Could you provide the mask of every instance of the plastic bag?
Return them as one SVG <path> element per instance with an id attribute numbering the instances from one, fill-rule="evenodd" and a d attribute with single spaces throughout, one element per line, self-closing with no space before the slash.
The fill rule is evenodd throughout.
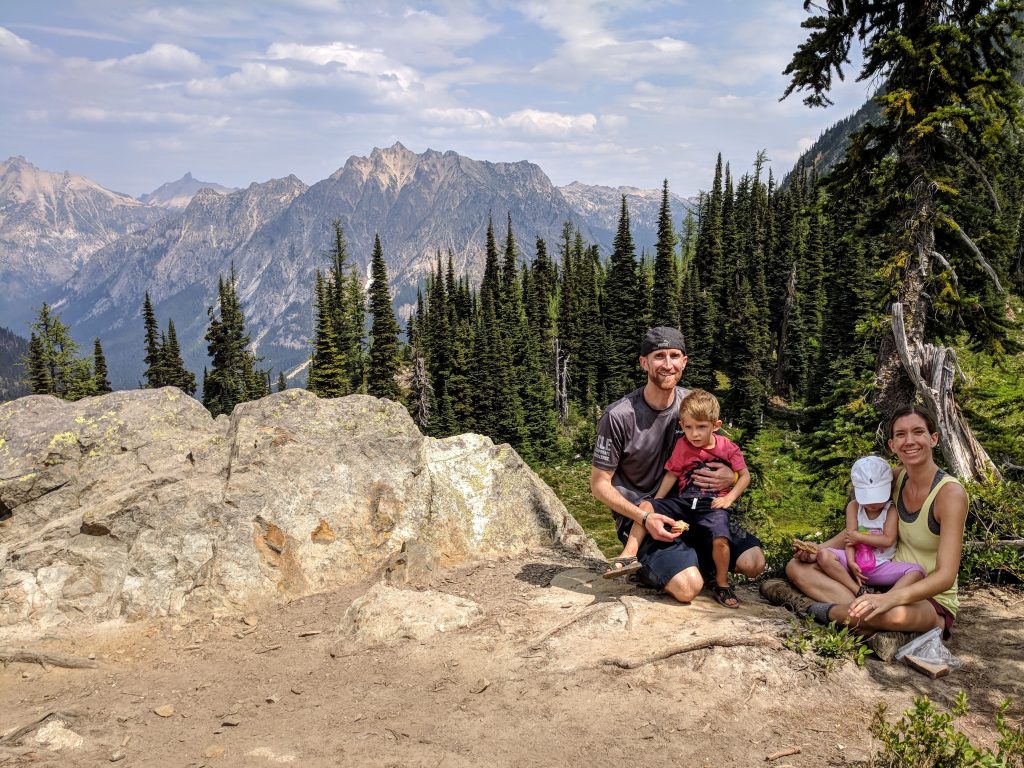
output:
<path id="1" fill-rule="evenodd" d="M 941 641 L 941 632 L 940 628 L 935 628 L 913 639 L 899 648 L 894 657 L 896 661 L 902 660 L 908 655 L 932 664 L 948 666 L 950 670 L 959 669 L 962 665 L 962 661 L 950 653 Z"/>

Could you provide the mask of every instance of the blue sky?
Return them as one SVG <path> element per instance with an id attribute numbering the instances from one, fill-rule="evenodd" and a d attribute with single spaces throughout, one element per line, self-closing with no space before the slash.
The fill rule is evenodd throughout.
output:
<path id="1" fill-rule="evenodd" d="M 717 152 L 741 172 L 750 166 L 762 148 L 780 176 L 821 131 L 862 104 L 870 90 L 851 75 L 835 90 L 835 107 L 811 110 L 797 96 L 778 102 L 787 82 L 781 73 L 804 36 L 802 3 L 749 0 L 595 2 L 591 0 L 406 2 L 314 0 L 150 2 L 143 0 L 2 0 L 0 10 L 0 159 L 19 154 L 42 169 L 81 173 L 110 188 L 137 196 L 190 171 L 198 178 L 236 187 L 293 173 L 309 184 L 331 175 L 348 157 L 399 141 L 412 150 L 453 150 L 479 160 L 536 162 L 560 185 L 574 181 L 653 188 L 667 177 L 674 192 L 688 196 L 708 187 Z"/>

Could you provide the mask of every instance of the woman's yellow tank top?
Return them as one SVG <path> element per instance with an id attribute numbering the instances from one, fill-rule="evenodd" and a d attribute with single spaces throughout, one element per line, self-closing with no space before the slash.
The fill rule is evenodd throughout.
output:
<path id="1" fill-rule="evenodd" d="M 935 570 L 939 540 L 939 536 L 932 532 L 929 526 L 933 501 L 942 487 L 949 483 L 958 483 L 957 479 L 945 473 L 933 486 L 913 522 L 907 522 L 899 515 L 898 538 L 897 549 L 893 560 L 920 564 L 929 575 Z M 955 617 L 959 608 L 958 578 L 949 589 L 933 598 Z M 895 511 L 899 514 L 899 499 L 907 479 L 906 471 L 902 470 L 898 478 L 894 495 Z"/>

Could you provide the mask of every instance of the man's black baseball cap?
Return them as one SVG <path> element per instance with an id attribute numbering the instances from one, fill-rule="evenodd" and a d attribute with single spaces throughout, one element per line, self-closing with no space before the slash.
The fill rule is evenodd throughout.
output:
<path id="1" fill-rule="evenodd" d="M 641 344 L 640 354 L 644 357 L 659 349 L 677 349 L 685 353 L 685 344 L 683 334 L 676 328 L 660 326 L 649 329 L 646 333 Z"/>

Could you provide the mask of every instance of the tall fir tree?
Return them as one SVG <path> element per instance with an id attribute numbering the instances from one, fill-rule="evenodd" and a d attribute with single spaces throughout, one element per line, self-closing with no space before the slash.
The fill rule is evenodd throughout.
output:
<path id="1" fill-rule="evenodd" d="M 143 313 L 145 348 L 145 354 L 144 363 L 146 367 L 144 374 L 147 388 L 155 388 L 164 386 L 164 382 L 161 367 L 162 360 L 160 352 L 160 332 L 154 309 L 148 291 L 144 295 Z"/>
<path id="2" fill-rule="evenodd" d="M 257 358 L 249 348 L 250 339 L 245 330 L 244 315 L 237 295 L 235 270 L 232 264 L 228 280 L 219 277 L 217 306 L 208 307 L 209 326 L 205 336 L 211 363 L 209 371 L 204 371 L 203 403 L 213 416 L 231 413 L 237 404 L 261 397 L 269 393 L 264 372 L 256 369 Z"/>
<path id="3" fill-rule="evenodd" d="M 163 335 L 159 353 L 161 374 L 164 380 L 162 384 L 176 387 L 190 395 L 194 395 L 196 390 L 196 376 L 185 367 L 173 319 L 169 319 L 166 334 Z"/>
<path id="4" fill-rule="evenodd" d="M 834 72 L 842 77 L 851 44 L 856 40 L 865 50 L 858 79 L 886 83 L 873 98 L 881 108 L 880 120 L 870 121 L 853 134 L 844 160 L 834 173 L 847 178 L 886 178 L 879 200 L 882 214 L 867 225 L 884 224 L 887 258 L 882 274 L 886 282 L 886 310 L 893 333 L 881 334 L 874 403 L 884 417 L 919 395 L 936 411 L 944 437 L 940 446 L 955 475 L 981 479 L 999 475 L 999 471 L 973 435 L 953 397 L 937 400 L 939 368 L 931 358 L 945 351 L 927 343 L 928 320 L 935 308 L 934 296 L 960 296 L 954 276 L 959 268 L 983 270 L 996 291 L 1002 292 L 999 276 L 964 225 L 956 208 L 960 191 L 952 184 L 954 169 L 966 163 L 980 167 L 1000 148 L 1007 125 L 1021 121 L 1022 95 L 1018 77 L 1024 25 L 1024 1 L 1008 0 L 1001 2 L 829 3 L 803 24 L 811 31 L 783 73 L 792 77 L 784 95 L 806 90 L 805 104 L 827 106 Z"/>
<path id="5" fill-rule="evenodd" d="M 644 291 L 646 283 L 636 256 L 631 230 L 629 212 L 625 195 L 622 194 L 618 226 L 609 263 L 604 295 L 603 312 L 607 337 L 607 375 L 606 384 L 608 397 L 619 398 L 640 384 L 639 367 L 637 363 L 645 308 L 648 304 Z"/>
<path id="6" fill-rule="evenodd" d="M 659 211 L 657 243 L 655 247 L 656 253 L 654 264 L 652 309 L 653 313 L 652 325 L 659 325 L 675 327 L 679 326 L 679 284 L 677 250 L 678 240 L 673 226 L 670 201 L 668 179 L 663 181 L 661 204 Z"/>
<path id="7" fill-rule="evenodd" d="M 369 291 L 369 301 L 372 318 L 367 373 L 367 393 L 378 397 L 399 400 L 401 394 L 396 377 L 399 366 L 400 344 L 398 336 L 399 328 L 393 312 L 386 265 L 378 233 L 375 238 L 371 259 L 371 285 Z"/>
<path id="8" fill-rule="evenodd" d="M 101 344 L 100 337 L 94 338 L 93 353 L 93 373 L 94 387 L 97 394 L 109 393 L 113 391 L 108 378 L 108 371 L 104 353 Z"/>

